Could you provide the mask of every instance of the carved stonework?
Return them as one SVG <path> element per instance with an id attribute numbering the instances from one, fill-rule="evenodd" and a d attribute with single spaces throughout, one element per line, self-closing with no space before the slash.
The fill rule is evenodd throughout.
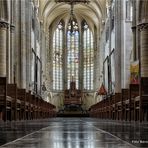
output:
<path id="1" fill-rule="evenodd" d="M 10 26 L 10 31 L 13 33 L 15 29 L 15 27 L 12 23 Z"/>
<path id="2" fill-rule="evenodd" d="M 132 26 L 131 28 L 133 32 L 134 31 L 136 30 L 136 26 Z"/>
<path id="3" fill-rule="evenodd" d="M 146 30 L 148 30 L 148 23 L 143 23 L 138 25 L 138 29 L 141 31 Z"/>
<path id="4" fill-rule="evenodd" d="M 0 28 L 4 28 L 8 29 L 8 23 L 4 21 L 0 21 Z"/>

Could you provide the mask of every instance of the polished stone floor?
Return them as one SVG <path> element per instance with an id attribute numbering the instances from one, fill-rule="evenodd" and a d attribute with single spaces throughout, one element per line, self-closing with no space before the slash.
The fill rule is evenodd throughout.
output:
<path id="1" fill-rule="evenodd" d="M 142 124 L 131 122 L 114 121 L 108 120 L 102 120 L 90 118 L 54 118 L 50 119 L 42 120 L 28 121 L 12 122 L 4 123 L 0 122 L 0 148 L 126 148 L 143 147 L 148 148 L 148 123 L 142 123 Z"/>

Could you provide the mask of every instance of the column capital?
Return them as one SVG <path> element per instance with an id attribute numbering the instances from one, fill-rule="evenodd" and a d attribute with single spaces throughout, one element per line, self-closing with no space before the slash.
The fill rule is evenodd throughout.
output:
<path id="1" fill-rule="evenodd" d="M 15 28 L 15 27 L 12 23 L 10 26 L 10 31 L 13 32 L 14 32 Z"/>
<path id="2" fill-rule="evenodd" d="M 135 26 L 132 26 L 131 28 L 133 32 L 134 29 L 135 31 L 137 27 Z"/>
<path id="3" fill-rule="evenodd" d="M 0 28 L 4 28 L 8 29 L 8 22 L 0 20 Z"/>
<path id="4" fill-rule="evenodd" d="M 139 30 L 141 31 L 146 30 L 148 30 L 148 23 L 141 23 L 137 25 Z"/>

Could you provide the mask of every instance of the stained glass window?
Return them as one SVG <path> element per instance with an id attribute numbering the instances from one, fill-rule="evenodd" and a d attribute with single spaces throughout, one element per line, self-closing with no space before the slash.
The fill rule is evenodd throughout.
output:
<path id="1" fill-rule="evenodd" d="M 88 91 L 93 90 L 94 72 L 94 41 L 92 32 L 86 22 L 83 23 L 82 28 L 83 50 L 80 50 L 80 32 L 76 19 L 73 19 L 72 21 L 68 23 L 68 24 L 65 41 L 66 41 L 66 49 L 63 53 L 64 41 L 63 36 L 64 30 L 63 32 L 64 25 L 60 22 L 53 35 L 53 48 L 52 52 L 53 62 L 53 72 L 52 76 L 53 80 L 53 90 L 63 90 L 63 84 L 64 78 L 66 81 L 66 89 L 70 89 L 70 83 L 71 81 L 75 81 L 76 85 L 76 89 L 80 89 L 80 81 L 83 81 L 83 89 L 88 90 Z M 81 73 L 83 73 L 83 77 L 82 80 L 80 80 Z M 63 66 L 63 61 L 66 62 Z M 81 58 L 80 55 L 84 55 Z M 63 75 L 63 74 L 65 74 L 65 79 Z M 79 65 L 82 64 L 81 66 Z"/>
<path id="2" fill-rule="evenodd" d="M 94 50 L 93 39 L 93 35 L 90 29 L 89 28 L 88 24 L 85 22 L 83 25 L 83 31 L 84 29 L 83 36 L 83 52 L 84 58 L 83 63 L 84 61 L 83 66 L 84 64 L 83 80 L 83 88 L 86 90 L 93 90 L 93 86 L 94 72 Z"/>
<path id="3" fill-rule="evenodd" d="M 75 81 L 76 83 L 76 87 L 78 90 L 79 84 L 79 35 L 78 26 L 77 22 L 73 20 L 73 33 L 71 30 L 71 23 L 68 24 L 67 39 L 67 86 L 68 90 L 70 87 L 70 83 L 71 81 Z"/>
<path id="4" fill-rule="evenodd" d="M 54 33 L 53 38 L 53 90 L 62 90 L 63 88 L 63 63 L 62 59 L 63 51 L 62 53 L 63 49 L 63 26 L 62 22 L 60 22 L 57 27 Z"/>

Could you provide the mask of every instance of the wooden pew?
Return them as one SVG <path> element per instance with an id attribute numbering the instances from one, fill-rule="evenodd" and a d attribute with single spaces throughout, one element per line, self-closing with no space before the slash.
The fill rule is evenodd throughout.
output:
<path id="1" fill-rule="evenodd" d="M 102 114 L 102 118 L 105 119 L 109 118 L 109 95 L 107 96 L 105 96 L 101 102 L 102 102 L 101 109 Z"/>
<path id="2" fill-rule="evenodd" d="M 11 120 L 12 116 L 11 118 L 12 107 L 12 103 L 14 100 L 13 98 L 7 95 L 7 78 L 5 77 L 0 77 L 0 120 L 6 121 L 7 120 Z"/>
<path id="3" fill-rule="evenodd" d="M 111 108 L 112 110 L 111 102 L 112 98 L 111 100 L 112 94 L 108 95 L 108 103 L 107 110 L 108 114 L 107 112 L 108 116 L 108 117 L 106 118 L 111 119 Z"/>
<path id="4" fill-rule="evenodd" d="M 43 97 L 39 96 L 38 103 L 38 118 L 41 119 L 42 117 L 42 98 Z"/>
<path id="5" fill-rule="evenodd" d="M 134 106 L 135 102 L 135 98 L 140 95 L 139 90 L 139 84 L 130 84 L 130 119 L 128 120 L 132 121 L 130 120 L 135 120 L 135 119 L 134 115 L 135 117 L 134 113 L 135 107 L 134 109 L 135 105 Z"/>
<path id="6" fill-rule="evenodd" d="M 36 119 L 36 99 L 34 94 L 31 94 L 31 117 L 32 121 L 34 119 Z"/>
<path id="7" fill-rule="evenodd" d="M 143 77 L 141 78 L 140 91 L 140 104 L 139 102 L 140 106 L 139 110 L 141 111 L 139 111 L 140 121 L 145 121 L 143 120 L 148 121 L 148 77 Z"/>
<path id="8" fill-rule="evenodd" d="M 20 100 L 21 104 L 20 105 L 20 115 L 19 119 L 22 120 L 26 120 L 26 89 L 19 89 L 18 87 L 17 92 L 17 99 Z"/>
<path id="9" fill-rule="evenodd" d="M 35 98 L 34 103 L 35 101 L 35 119 L 38 119 L 39 117 L 39 97 L 36 93 L 34 100 Z"/>
<path id="10" fill-rule="evenodd" d="M 49 103 L 51 107 L 51 117 L 56 117 L 56 106 L 52 104 Z"/>
<path id="11" fill-rule="evenodd" d="M 122 120 L 129 120 L 130 116 L 130 100 L 129 97 L 130 99 L 129 91 L 130 93 L 129 89 L 122 89 Z"/>
<path id="12" fill-rule="evenodd" d="M 107 97 L 106 104 L 106 108 L 107 116 L 106 114 L 107 117 L 105 118 L 110 119 L 110 99 L 111 95 L 108 95 Z"/>
<path id="13" fill-rule="evenodd" d="M 106 100 L 108 99 L 104 98 L 101 102 L 102 103 L 101 110 L 102 117 L 100 118 L 105 119 L 106 117 L 106 109 L 107 111 L 106 106 Z"/>
<path id="14" fill-rule="evenodd" d="M 12 105 L 12 113 L 11 120 L 17 120 L 17 101 L 18 103 L 17 98 L 17 85 L 15 84 L 8 84 L 7 87 L 7 95 L 13 98 Z"/>
<path id="15" fill-rule="evenodd" d="M 31 120 L 31 91 L 27 92 L 26 93 L 26 103 L 25 108 L 26 116 L 26 120 Z"/>
<path id="16" fill-rule="evenodd" d="M 100 102 L 97 103 L 91 106 L 89 110 L 90 110 L 89 113 L 91 117 L 96 117 L 97 115 L 97 108 L 100 108 L 98 107 L 100 103 Z M 100 117 L 99 112 L 98 113 L 98 117 Z"/>
<path id="17" fill-rule="evenodd" d="M 44 118 L 45 112 L 45 108 L 44 110 L 45 103 L 43 102 L 45 102 L 42 98 L 41 103 L 42 101 L 41 110 L 42 115 L 41 118 Z"/>
<path id="18" fill-rule="evenodd" d="M 115 110 L 115 94 L 112 94 L 110 97 L 110 119 L 115 119 L 116 115 Z"/>
<path id="19" fill-rule="evenodd" d="M 121 93 L 115 93 L 115 117 L 116 115 L 115 119 L 120 120 L 122 119 L 122 108 L 123 104 L 122 100 Z"/>

